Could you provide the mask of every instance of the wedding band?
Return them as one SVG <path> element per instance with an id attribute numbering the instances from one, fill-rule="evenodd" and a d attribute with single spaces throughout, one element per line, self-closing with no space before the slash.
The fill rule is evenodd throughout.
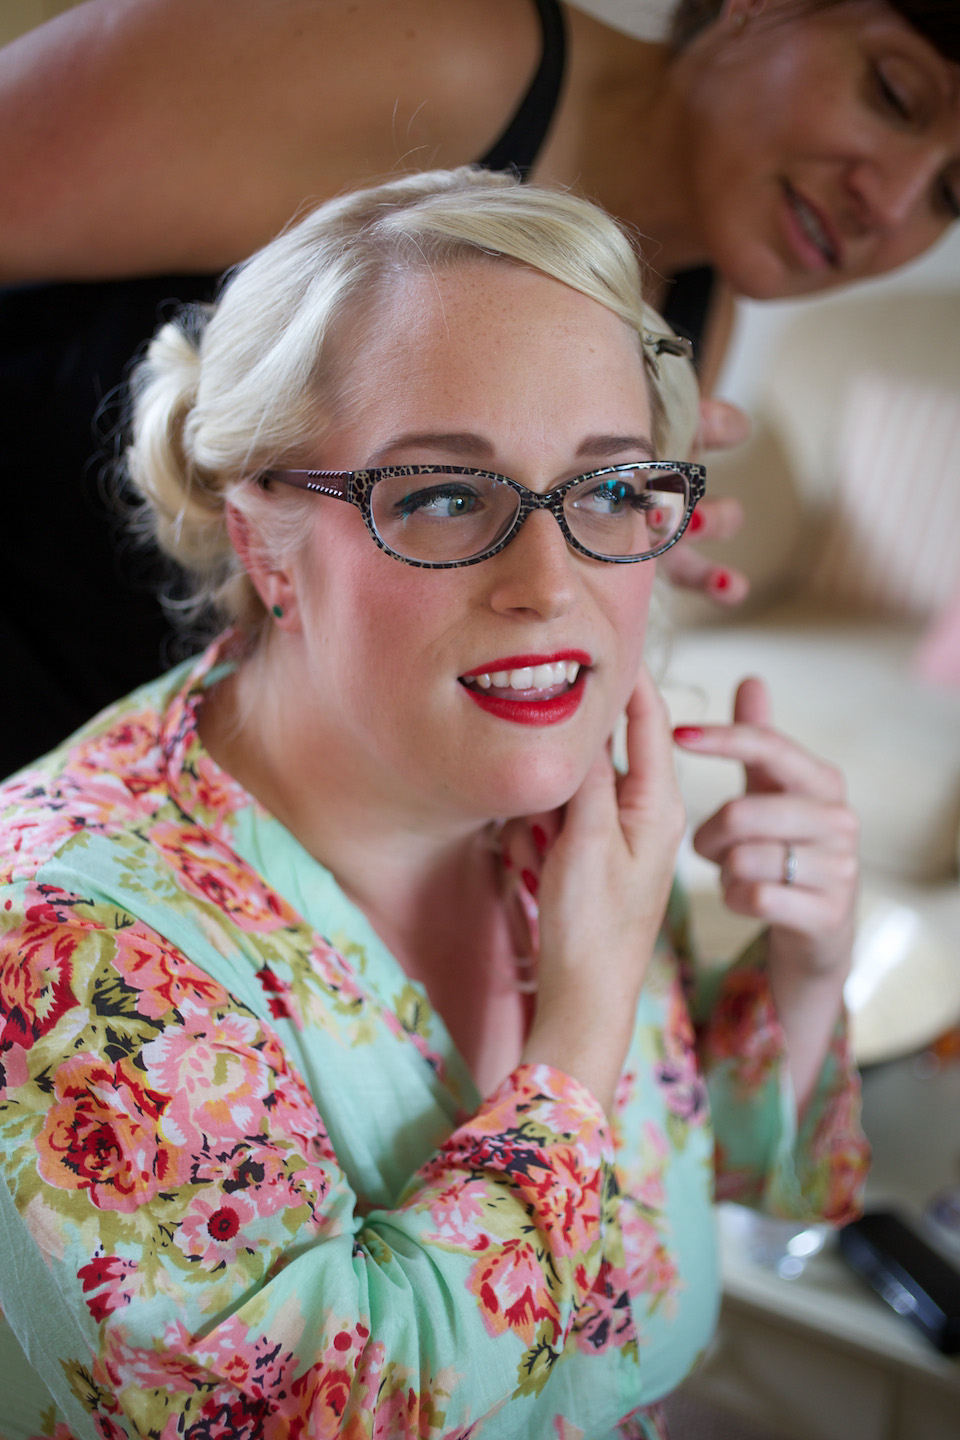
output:
<path id="1" fill-rule="evenodd" d="M 796 852 L 793 846 L 788 844 L 785 849 L 784 863 L 783 868 L 783 885 L 790 886 L 794 884 L 796 878 L 797 868 L 797 857 Z"/>

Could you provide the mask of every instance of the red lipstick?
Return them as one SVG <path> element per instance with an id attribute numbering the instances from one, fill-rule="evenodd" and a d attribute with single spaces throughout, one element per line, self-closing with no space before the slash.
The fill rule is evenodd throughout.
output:
<path id="1" fill-rule="evenodd" d="M 567 661 L 573 661 L 586 668 L 592 664 L 591 657 L 585 652 L 573 649 L 568 649 L 546 655 L 532 653 L 496 659 L 478 666 L 462 675 L 460 679 L 469 679 L 477 675 L 497 672 Z"/>
<path id="2" fill-rule="evenodd" d="M 559 723 L 571 717 L 579 707 L 583 697 L 587 672 L 592 662 L 584 651 L 566 650 L 548 655 L 527 654 L 501 658 L 477 667 L 459 678 L 471 700 L 482 709 L 498 718 L 520 724 L 541 726 Z M 571 661 L 581 666 L 575 680 L 552 693 L 541 690 L 513 690 L 501 685 L 485 689 L 465 683 L 474 676 L 494 674 Z"/>

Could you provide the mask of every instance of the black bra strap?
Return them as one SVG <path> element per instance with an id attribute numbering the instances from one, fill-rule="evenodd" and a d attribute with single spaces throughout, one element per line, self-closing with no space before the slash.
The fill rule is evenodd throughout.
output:
<path id="1" fill-rule="evenodd" d="M 493 170 L 515 170 L 523 180 L 527 178 L 542 146 L 557 107 L 565 69 L 566 39 L 563 13 L 557 0 L 534 0 L 541 25 L 542 47 L 540 63 L 526 94 L 500 137 L 477 163 L 482 167 Z"/>

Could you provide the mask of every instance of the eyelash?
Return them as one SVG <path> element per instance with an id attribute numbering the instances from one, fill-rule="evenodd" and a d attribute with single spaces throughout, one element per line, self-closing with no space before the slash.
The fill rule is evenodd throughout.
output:
<path id="1" fill-rule="evenodd" d="M 913 111 L 910 105 L 903 97 L 897 88 L 889 82 L 879 64 L 874 69 L 874 78 L 877 91 L 884 106 L 901 120 L 908 123 L 914 119 Z"/>
<path id="2" fill-rule="evenodd" d="M 944 181 L 941 191 L 943 202 L 947 211 L 951 215 L 954 220 L 960 219 L 960 194 L 948 183 Z"/>
<path id="3" fill-rule="evenodd" d="M 881 67 L 878 65 L 874 67 L 874 81 L 876 90 L 885 109 L 894 114 L 898 121 L 907 124 L 916 123 L 916 116 L 912 107 L 903 97 L 897 88 L 888 81 Z M 950 183 L 944 181 L 940 187 L 939 198 L 946 211 L 955 219 L 960 219 L 960 196 Z"/>

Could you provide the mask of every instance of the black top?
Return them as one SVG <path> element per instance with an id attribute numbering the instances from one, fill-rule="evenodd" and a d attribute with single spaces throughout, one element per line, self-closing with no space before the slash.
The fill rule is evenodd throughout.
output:
<path id="1" fill-rule="evenodd" d="M 3 496 L 0 578 L 0 672 L 5 703 L 0 708 L 0 778 L 48 750 L 103 706 L 161 671 L 196 645 L 176 638 L 155 597 L 166 572 L 162 561 L 127 537 L 123 504 L 131 498 L 121 482 L 106 478 L 119 443 L 125 374 L 156 329 L 182 303 L 213 299 L 220 276 L 203 274 L 19 287 L 0 291 L 0 492 Z M 541 59 L 534 80 L 501 137 L 479 163 L 527 176 L 544 141 L 558 103 L 564 75 L 565 41 L 563 14 L 557 0 L 535 0 L 543 37 Z M 676 328 L 698 339 L 706 312 L 702 282 L 684 316 L 678 315 Z M 679 276 L 671 301 L 683 300 L 687 288 Z"/>
<path id="2" fill-rule="evenodd" d="M 493 170 L 513 170 L 526 180 L 543 145 L 558 104 L 564 75 L 566 52 L 566 39 L 563 13 L 556 0 L 534 0 L 540 21 L 542 38 L 540 63 L 531 83 L 517 110 L 496 142 L 478 162 L 480 166 Z"/>

